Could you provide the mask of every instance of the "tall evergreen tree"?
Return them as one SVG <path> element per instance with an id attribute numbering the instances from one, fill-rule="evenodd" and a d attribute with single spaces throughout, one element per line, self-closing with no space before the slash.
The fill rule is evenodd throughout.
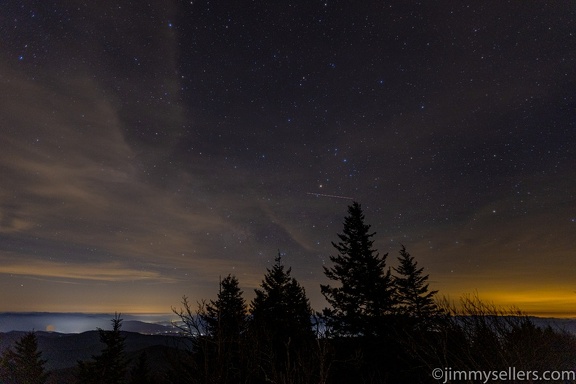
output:
<path id="1" fill-rule="evenodd" d="M 332 244 L 339 253 L 330 257 L 333 267 L 324 267 L 324 274 L 331 280 L 337 282 L 338 286 L 321 285 L 321 291 L 332 308 L 325 308 L 323 312 L 328 328 L 335 334 L 341 336 L 382 336 L 388 333 L 387 325 L 389 316 L 393 313 L 394 300 L 393 295 L 393 285 L 390 270 L 386 268 L 387 253 L 381 257 L 373 247 L 373 237 L 376 233 L 370 232 L 371 225 L 365 224 L 365 217 L 359 203 L 355 202 L 348 207 L 348 215 L 345 219 L 343 233 L 338 235 L 340 241 Z"/>
<path id="2" fill-rule="evenodd" d="M 406 250 L 403 244 L 398 258 L 399 262 L 399 266 L 393 270 L 398 274 L 394 278 L 394 282 L 396 286 L 397 307 L 400 314 L 414 327 L 421 330 L 425 330 L 440 313 L 440 311 L 434 300 L 434 296 L 438 291 L 430 291 L 428 281 L 429 276 L 423 274 L 423 268 L 418 268 L 417 262 L 414 259 Z"/>
<path id="3" fill-rule="evenodd" d="M 289 376 L 298 377 L 300 381 L 308 373 L 303 370 L 307 362 L 305 356 L 311 343 L 314 339 L 311 319 L 312 311 L 304 289 L 295 278 L 291 277 L 291 268 L 285 269 L 281 261 L 281 256 L 279 252 L 272 269 L 268 269 L 260 288 L 255 290 L 256 296 L 251 304 L 251 332 L 258 349 L 259 372 L 265 372 L 273 382 L 285 382 Z"/>
<path id="4" fill-rule="evenodd" d="M 205 312 L 201 315 L 206 324 L 206 328 L 207 334 L 216 339 L 225 343 L 238 341 L 246 326 L 246 316 L 247 316 L 245 299 L 242 296 L 243 292 L 239 287 L 238 279 L 235 276 L 229 275 L 220 282 L 220 289 L 216 300 L 211 300 L 206 306 Z"/>
<path id="5" fill-rule="evenodd" d="M 81 383 L 108 384 L 120 384 L 125 382 L 128 362 L 125 353 L 125 336 L 122 336 L 120 332 L 122 321 L 118 313 L 112 320 L 113 327 L 111 331 L 106 331 L 99 328 L 100 341 L 106 345 L 99 356 L 93 356 L 93 361 L 87 362 L 79 361 L 79 379 Z"/>
<path id="6" fill-rule="evenodd" d="M 256 296 L 251 304 L 251 312 L 254 322 L 266 327 L 280 338 L 285 340 L 289 337 L 297 337 L 301 335 L 313 335 L 311 325 L 312 310 L 304 289 L 291 274 L 291 268 L 285 269 L 279 252 L 272 269 L 268 269 L 261 286 L 262 289 L 255 289 Z"/>
<path id="7" fill-rule="evenodd" d="M 220 383 L 239 383 L 243 375 L 243 370 L 241 366 L 241 342 L 247 326 L 247 314 L 245 301 L 242 296 L 243 292 L 239 287 L 239 282 L 235 276 L 229 275 L 220 282 L 220 289 L 216 300 L 211 300 L 200 314 L 205 325 L 207 336 L 210 342 L 205 345 L 205 358 L 211 366 L 208 373 L 213 376 L 214 380 Z"/>
<path id="8" fill-rule="evenodd" d="M 16 341 L 14 350 L 10 349 L 6 350 L 1 358 L 2 362 L 2 373 L 0 376 L 0 382 L 8 384 L 45 384 L 49 375 L 44 369 L 45 360 L 41 358 L 42 353 L 38 349 L 36 334 L 33 332 L 27 332 L 20 340 Z"/>

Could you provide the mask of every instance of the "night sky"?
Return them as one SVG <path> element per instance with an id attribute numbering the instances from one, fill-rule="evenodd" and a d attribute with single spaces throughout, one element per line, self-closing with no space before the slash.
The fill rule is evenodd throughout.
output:
<path id="1" fill-rule="evenodd" d="M 248 301 L 280 249 L 285 263 L 304 286 L 315 310 L 325 307 L 318 284 L 326 281 L 321 267 L 328 264 L 351 199 L 360 202 L 375 234 L 375 246 L 394 267 L 402 243 L 430 275 L 431 287 L 454 300 L 468 292 L 506 306 L 513 304 L 532 314 L 576 315 L 576 4 L 572 1 L 302 1 L 142 1 L 100 2 L 3 1 L 0 26 L 0 311 L 129 312 L 167 313 L 185 294 L 193 301 L 216 297 L 219 275 L 236 274 Z"/>

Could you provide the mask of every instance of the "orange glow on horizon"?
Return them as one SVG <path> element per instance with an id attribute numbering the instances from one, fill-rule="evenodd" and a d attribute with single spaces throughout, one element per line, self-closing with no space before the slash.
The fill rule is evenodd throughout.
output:
<path id="1" fill-rule="evenodd" d="M 486 304 L 493 305 L 499 309 L 505 311 L 517 311 L 530 316 L 564 318 L 576 318 L 576 293 L 567 293 L 566 290 L 553 290 L 545 291 L 541 290 L 507 291 L 502 290 L 494 291 L 482 290 L 477 293 L 478 298 Z M 449 300 L 459 308 L 460 295 L 455 299 L 452 295 Z"/>

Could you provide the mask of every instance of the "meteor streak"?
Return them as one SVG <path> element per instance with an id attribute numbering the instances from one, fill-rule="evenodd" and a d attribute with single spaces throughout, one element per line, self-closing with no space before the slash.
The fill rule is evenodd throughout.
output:
<path id="1" fill-rule="evenodd" d="M 343 196 L 333 195 L 318 193 L 307 192 L 308 195 L 313 195 L 319 197 L 323 197 L 336 198 L 341 199 L 354 200 L 354 198 L 350 197 Z"/>

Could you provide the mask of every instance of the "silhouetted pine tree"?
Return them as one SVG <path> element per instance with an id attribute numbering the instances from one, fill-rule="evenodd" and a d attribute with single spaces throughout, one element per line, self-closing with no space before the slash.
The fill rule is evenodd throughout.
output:
<path id="1" fill-rule="evenodd" d="M 237 342 L 245 329 L 246 325 L 246 303 L 242 296 L 243 292 L 239 287 L 239 282 L 235 276 L 229 275 L 221 281 L 217 300 L 212 300 L 207 304 L 205 313 L 201 315 L 205 322 L 207 334 L 215 339 L 225 342 Z"/>
<path id="2" fill-rule="evenodd" d="M 0 382 L 7 384 L 44 384 L 47 380 L 49 374 L 44 371 L 44 364 L 47 362 L 41 358 L 42 353 L 38 350 L 37 339 L 34 332 L 28 332 L 20 340 L 16 341 L 14 350 L 10 349 L 6 350 L 2 356 L 2 372 L 0 375 Z"/>
<path id="3" fill-rule="evenodd" d="M 99 356 L 93 356 L 94 361 L 86 362 L 78 362 L 79 370 L 79 379 L 80 383 L 119 384 L 124 383 L 128 364 L 125 353 L 125 338 L 120 332 L 122 320 L 118 314 L 112 319 L 113 329 L 110 331 L 106 331 L 99 328 L 100 341 L 106 345 Z"/>
<path id="4" fill-rule="evenodd" d="M 398 268 L 393 268 L 397 274 L 394 278 L 394 282 L 396 286 L 396 297 L 398 312 L 408 323 L 412 330 L 425 330 L 432 325 L 441 313 L 434 300 L 434 296 L 438 291 L 430 291 L 428 281 L 429 276 L 423 274 L 423 268 L 418 268 L 417 263 L 411 255 L 406 250 L 404 245 L 400 251 Z"/>
<path id="5" fill-rule="evenodd" d="M 207 344 L 206 357 L 213 366 L 210 370 L 216 381 L 220 383 L 239 383 L 243 373 L 241 365 L 241 339 L 246 329 L 247 321 L 246 303 L 242 296 L 243 292 L 239 287 L 239 282 L 235 276 L 229 275 L 221 281 L 217 300 L 211 300 L 206 306 L 205 310 L 200 314 L 205 324 L 207 335 L 211 342 Z"/>
<path id="6" fill-rule="evenodd" d="M 305 382 L 311 374 L 309 352 L 309 348 L 315 337 L 312 328 L 311 317 L 312 311 L 304 289 L 295 278 L 291 277 L 291 268 L 285 269 L 281 262 L 281 256 L 279 252 L 273 267 L 267 271 L 260 289 L 255 289 L 256 296 L 251 304 L 251 313 L 252 317 L 250 325 L 251 337 L 249 342 L 253 342 L 257 352 L 258 372 L 264 375 L 263 379 L 270 380 L 274 382 Z"/>
<path id="7" fill-rule="evenodd" d="M 332 333 L 338 336 L 383 336 L 388 334 L 389 317 L 393 312 L 394 302 L 392 276 L 386 268 L 387 253 L 381 257 L 373 247 L 372 237 L 376 234 L 369 231 L 371 226 L 364 223 L 365 218 L 359 203 L 355 202 L 348 208 L 348 215 L 345 219 L 343 233 L 338 235 L 340 242 L 332 244 L 339 253 L 329 258 L 334 264 L 331 268 L 324 267 L 324 273 L 331 280 L 337 282 L 338 286 L 321 285 L 321 292 L 331 306 L 323 311 L 327 326 Z"/>

